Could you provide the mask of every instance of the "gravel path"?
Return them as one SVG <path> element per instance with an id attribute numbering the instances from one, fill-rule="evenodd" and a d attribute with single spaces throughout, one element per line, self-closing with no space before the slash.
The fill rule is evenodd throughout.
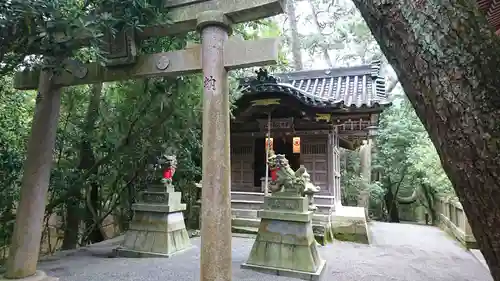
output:
<path id="1" fill-rule="evenodd" d="M 320 248 L 321 256 L 328 261 L 324 281 L 466 281 L 493 281 L 488 271 L 466 250 L 440 230 L 435 227 L 404 224 L 371 223 L 373 242 L 371 246 L 349 243 L 339 242 Z M 156 258 L 141 259 L 107 258 L 117 240 L 80 250 L 60 254 L 42 262 L 39 267 L 51 275 L 60 277 L 60 281 L 163 281 L 199 280 L 199 251 L 200 239 L 195 237 L 192 241 L 195 247 L 188 251 L 168 259 Z M 253 243 L 252 238 L 233 237 L 233 281 L 275 281 L 298 280 L 259 273 L 249 270 L 240 269 L 240 265 L 246 261 Z"/>

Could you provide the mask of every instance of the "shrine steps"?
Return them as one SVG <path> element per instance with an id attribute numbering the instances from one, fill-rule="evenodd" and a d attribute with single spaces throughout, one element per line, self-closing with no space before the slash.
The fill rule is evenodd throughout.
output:
<path id="1" fill-rule="evenodd" d="M 257 213 L 262 207 L 264 200 L 264 193 L 252 192 L 243 192 L 233 191 L 231 194 L 232 224 L 233 232 L 246 233 L 257 233 L 260 222 Z M 333 207 L 334 197 L 326 195 L 315 195 L 315 202 L 318 208 L 313 217 L 313 228 L 320 237 L 324 230 L 324 226 L 330 221 L 330 217 L 334 209 Z"/>
<path id="2" fill-rule="evenodd" d="M 264 193 L 258 192 L 248 192 L 232 191 L 231 194 L 231 202 L 248 201 L 252 203 L 256 202 L 263 203 L 264 199 Z M 316 205 L 333 205 L 334 200 L 334 196 L 326 195 L 316 195 L 314 196 L 315 200 Z"/>

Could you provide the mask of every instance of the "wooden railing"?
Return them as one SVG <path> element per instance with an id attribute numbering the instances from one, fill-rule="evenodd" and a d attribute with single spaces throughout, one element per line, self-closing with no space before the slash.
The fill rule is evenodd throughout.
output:
<path id="1" fill-rule="evenodd" d="M 438 197 L 435 201 L 435 208 L 438 218 L 439 226 L 452 235 L 464 245 L 468 248 L 477 248 L 475 239 L 472 233 L 472 231 L 465 213 L 461 204 L 457 199 L 452 197 L 446 198 Z"/>

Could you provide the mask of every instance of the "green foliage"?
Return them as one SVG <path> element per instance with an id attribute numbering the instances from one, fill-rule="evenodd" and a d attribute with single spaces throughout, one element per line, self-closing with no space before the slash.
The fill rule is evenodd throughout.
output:
<path id="1" fill-rule="evenodd" d="M 394 98 L 394 105 L 381 115 L 379 135 L 374 141 L 372 168 L 374 172 L 374 180 L 368 187 L 360 177 L 359 156 L 357 151 L 342 150 L 341 173 L 342 201 L 344 205 L 357 206 L 361 190 L 370 190 L 370 214 L 376 218 L 384 219 L 391 208 L 399 209 L 401 216 L 406 219 L 415 219 L 414 211 L 420 204 L 432 212 L 432 199 L 435 193 L 452 193 L 450 183 L 442 168 L 436 152 L 414 110 L 401 92 L 391 91 Z M 376 58 L 384 61 L 383 72 L 390 69 L 378 45 L 361 15 L 352 2 L 345 0 L 310 0 L 295 2 L 295 11 L 299 25 L 301 51 L 310 57 L 309 65 L 313 68 L 317 68 L 316 63 L 319 57 L 327 64 L 334 67 L 356 65 L 369 63 Z M 291 48 L 291 38 L 288 38 L 288 48 Z M 307 30 L 303 29 L 307 25 Z"/>
<path id="2" fill-rule="evenodd" d="M 354 151 L 350 151 L 346 149 L 341 149 L 341 159 L 342 159 L 340 167 L 341 175 L 342 199 L 343 205 L 350 206 L 356 206 L 357 204 L 360 188 L 361 180 L 359 172 L 360 164 L 359 166 L 360 161 L 359 154 Z"/>
<path id="3" fill-rule="evenodd" d="M 425 130 L 406 97 L 396 92 L 393 106 L 381 114 L 378 135 L 374 140 L 375 145 L 372 149 L 372 183 L 367 187 L 360 177 L 360 164 L 359 151 L 342 150 L 341 172 L 342 200 L 345 205 L 356 206 L 361 190 L 366 189 L 370 191 L 370 199 L 369 212 L 373 218 L 383 220 L 395 220 L 387 213 L 394 207 L 402 220 L 417 220 L 422 218 L 415 213 L 419 206 L 423 206 L 430 215 L 434 212 L 433 199 L 437 193 L 453 195 L 451 184 L 443 170 L 437 153 Z"/>
<path id="4" fill-rule="evenodd" d="M 174 179 L 175 187 L 183 192 L 183 200 L 188 206 L 187 214 L 191 214 L 199 191 L 193 184 L 201 179 L 201 136 L 202 82 L 201 75 L 172 78 L 155 78 L 98 85 L 88 85 L 65 88 L 63 92 L 60 119 L 57 133 L 46 214 L 44 235 L 48 234 L 50 215 L 58 215 L 59 223 L 50 227 L 57 227 L 56 243 L 41 246 L 44 252 L 60 248 L 63 236 L 64 247 L 71 248 L 99 241 L 95 231 L 107 215 L 111 214 L 118 218 L 121 229 L 125 230 L 131 217 L 131 204 L 135 202 L 137 193 L 146 187 L 146 167 L 152 157 L 169 149 L 173 150 L 179 162 Z M 6 245 L 11 234 L 15 206 L 18 200 L 19 189 L 25 155 L 25 145 L 30 129 L 34 106 L 35 92 L 16 92 L 11 87 L 11 70 L 18 67 L 28 53 L 63 57 L 72 56 L 82 61 L 99 60 L 94 47 L 78 49 L 80 35 L 86 33 L 93 34 L 91 42 L 96 47 L 104 31 L 116 31 L 123 28 L 142 29 L 145 24 L 164 19 L 162 14 L 142 0 L 71 1 L 12 1 L 0 4 L 0 74 L 5 74 L 0 79 L 0 179 L 2 183 L 0 190 L 0 250 Z M 172 38 L 156 38 L 142 42 L 140 52 L 151 53 L 185 48 L 186 44 L 200 41 L 196 32 Z M 234 32 L 248 39 L 280 35 L 280 30 L 275 22 L 269 20 L 237 25 Z M 237 76 L 253 74 L 252 70 L 231 73 L 233 86 Z M 119 2 L 122 16 L 117 17 L 113 10 Z M 281 54 L 283 61 L 277 68 L 286 66 L 285 56 Z M 57 36 L 61 31 L 65 32 L 64 36 Z M 38 61 L 36 56 L 30 63 Z"/>
<path id="5" fill-rule="evenodd" d="M 166 17 L 157 7 L 150 5 L 148 1 L 140 0 L 56 0 L 39 1 L 35 0 L 11 0 L 0 3 L 0 74 L 6 73 L 23 63 L 31 63 L 24 58 L 30 54 L 36 54 L 48 57 L 64 58 L 73 56 L 79 48 L 83 39 L 88 39 L 92 46 L 98 46 L 101 42 L 102 35 L 106 32 L 113 34 L 118 30 L 126 29 L 141 30 L 145 25 L 165 21 Z"/>
<path id="6" fill-rule="evenodd" d="M 30 127 L 31 115 L 34 104 L 34 97 L 27 92 L 24 92 L 15 94 L 11 87 L 11 79 L 5 76 L 0 78 L 0 183 L 0 249 L 7 242 L 11 235 L 14 219 L 13 212 L 19 193 L 20 178 L 22 171 L 23 162 L 25 158 L 25 144 Z"/>
<path id="7" fill-rule="evenodd" d="M 375 157 L 373 163 L 373 168 L 379 176 L 378 182 L 380 189 L 372 189 L 372 198 L 385 203 L 385 212 L 401 204 L 414 203 L 414 207 L 406 210 L 412 212 L 416 206 L 423 205 L 429 213 L 434 211 L 432 199 L 435 193 L 442 193 L 453 194 L 451 184 L 443 170 L 437 153 L 427 134 L 410 103 L 404 96 L 398 96 L 394 102 L 393 106 L 382 114 L 380 122 L 380 129 L 376 141 Z M 400 213 L 402 219 L 417 219 L 413 213 Z M 386 196 L 388 192 L 394 195 L 394 202 L 388 202 Z M 380 213 L 381 208 L 372 211 Z M 374 208 L 379 207 L 375 204 Z"/>

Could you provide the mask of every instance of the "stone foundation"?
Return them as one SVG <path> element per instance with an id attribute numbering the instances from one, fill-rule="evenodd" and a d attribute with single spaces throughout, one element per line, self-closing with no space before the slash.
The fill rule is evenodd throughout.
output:
<path id="1" fill-rule="evenodd" d="M 240 266 L 245 269 L 249 269 L 257 271 L 268 274 L 287 277 L 295 278 L 305 280 L 317 281 L 322 280 L 324 270 L 326 263 L 323 259 L 317 271 L 313 273 L 294 270 L 285 270 L 281 268 L 277 268 L 265 266 L 258 266 L 246 263 Z"/>
<path id="2" fill-rule="evenodd" d="M 338 206 L 335 211 L 332 215 L 332 228 L 335 239 L 343 241 L 353 242 L 365 244 L 370 244 L 370 237 L 369 233 L 368 226 L 365 214 L 365 208 L 361 207 Z"/>
<path id="3" fill-rule="evenodd" d="M 233 233 L 240 233 L 257 234 L 260 222 L 260 218 L 257 217 L 258 210 L 263 207 L 264 193 L 246 192 L 232 191 L 231 194 L 232 216 L 232 229 Z M 322 242 L 325 231 L 325 227 L 329 224 L 330 218 L 334 208 L 333 200 L 333 196 L 327 195 L 315 195 L 315 201 L 318 207 L 313 216 L 313 230 L 317 241 Z"/>
<path id="4" fill-rule="evenodd" d="M 273 195 L 264 199 L 264 210 L 259 210 L 258 215 L 261 219 L 257 236 L 247 262 L 241 267 L 278 275 L 293 277 L 308 280 L 319 280 L 325 268 L 325 261 L 319 256 L 316 243 L 313 232 L 312 223 L 313 212 L 308 210 L 308 200 L 304 197 L 293 197 Z"/>
<path id="5" fill-rule="evenodd" d="M 158 191 L 158 187 L 153 191 L 146 191 L 140 195 L 140 202 L 133 204 L 134 215 L 128 231 L 127 231 L 122 245 L 115 250 L 116 256 L 131 257 L 167 257 L 191 248 L 191 244 L 188 233 L 185 226 L 183 212 L 186 208 L 186 204 L 181 204 L 181 193 L 173 191 L 173 187 L 167 188 L 166 191 Z"/>

